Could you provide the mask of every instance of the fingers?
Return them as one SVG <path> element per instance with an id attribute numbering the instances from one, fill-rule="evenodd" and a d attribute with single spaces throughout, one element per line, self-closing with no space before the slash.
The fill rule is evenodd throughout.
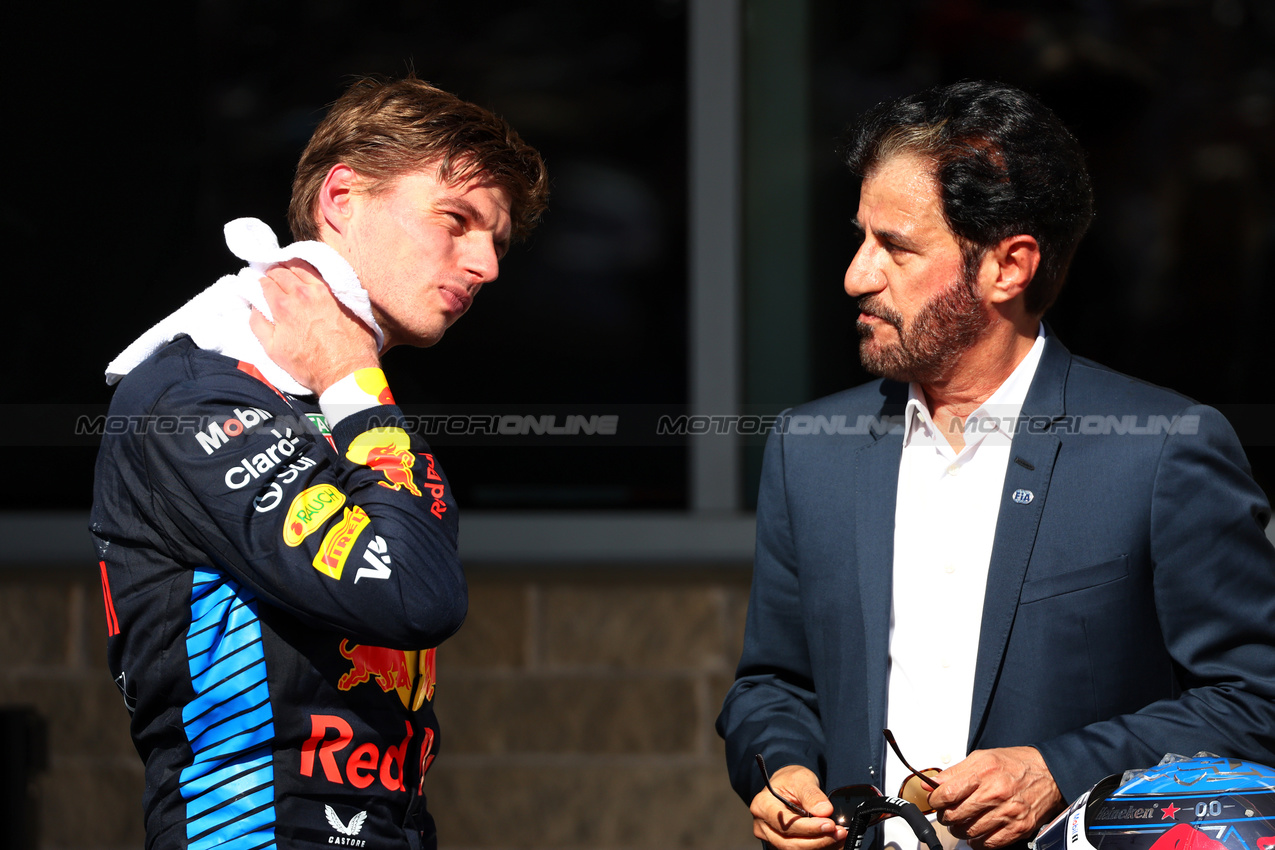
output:
<path id="1" fill-rule="evenodd" d="M 833 811 L 833 806 L 822 789 L 818 777 L 811 771 L 803 767 L 793 765 L 781 769 L 774 774 L 772 782 L 780 793 L 788 795 L 809 812 L 815 815 L 820 819 L 829 818 Z"/>
<path id="2" fill-rule="evenodd" d="M 934 808 L 929 798 L 938 784 L 938 780 L 932 778 L 938 775 L 939 770 L 931 768 L 924 772 L 925 780 L 915 775 L 909 775 L 900 788 L 899 797 L 917 806 L 924 811 Z"/>
<path id="3" fill-rule="evenodd" d="M 261 280 L 264 295 L 273 312 L 278 305 L 295 296 L 307 287 L 321 287 L 326 290 L 326 285 L 313 267 L 303 261 L 294 259 L 268 268 Z"/>
<path id="4" fill-rule="evenodd" d="M 338 300 L 313 266 L 301 260 L 294 259 L 269 267 L 261 280 L 263 291 L 273 312 L 277 304 L 282 304 L 294 299 L 300 299 L 302 303 L 309 304 L 316 300 L 324 302 L 330 301 L 339 304 Z"/>
<path id="5" fill-rule="evenodd" d="M 789 812 L 780 805 L 780 811 L 772 810 L 760 817 L 754 810 L 754 836 L 780 850 L 819 850 L 823 848 L 838 848 L 842 846 L 848 834 L 844 828 L 836 826 L 832 821 L 824 818 L 805 818 Z"/>
<path id="6" fill-rule="evenodd" d="M 1034 827 L 1030 827 L 1020 820 L 1001 820 L 997 812 L 989 812 L 973 820 L 948 823 L 943 824 L 953 835 L 968 842 L 974 850 L 995 850 L 1013 844 L 1029 837 L 1034 831 Z"/>
<path id="7" fill-rule="evenodd" d="M 787 766 L 774 773 L 771 781 L 778 793 L 795 802 L 817 817 L 803 817 L 792 812 L 766 788 L 753 799 L 750 811 L 754 817 L 754 835 L 781 850 L 816 850 L 820 848 L 840 846 L 848 834 L 845 829 L 836 825 L 830 818 L 834 808 L 819 786 L 818 778 L 808 769 L 796 766 Z"/>
<path id="8" fill-rule="evenodd" d="M 288 288 L 300 285 L 325 285 L 321 276 L 313 266 L 304 260 L 295 258 L 272 265 L 265 274 L 280 285 Z"/>
<path id="9" fill-rule="evenodd" d="M 1028 746 L 978 751 L 937 777 L 941 785 L 929 797 L 938 814 L 939 821 L 955 835 L 965 839 L 977 850 L 994 850 L 1028 837 L 1057 811 L 1063 801 L 1048 769 L 1038 751 Z"/>
<path id="10" fill-rule="evenodd" d="M 379 365 L 379 354 L 375 336 L 369 327 L 346 306 L 340 302 L 312 266 L 299 259 L 269 267 L 261 279 L 262 291 L 271 315 L 271 322 L 254 311 L 250 319 L 250 326 L 271 360 L 316 394 L 320 394 L 334 382 L 360 368 Z"/>
<path id="11" fill-rule="evenodd" d="M 261 281 L 264 294 L 273 314 L 277 312 L 286 315 L 293 314 L 303 317 L 302 321 L 312 321 L 315 315 L 325 313 L 331 317 L 328 321 L 342 322 L 338 316 L 357 325 L 363 330 L 371 334 L 371 329 L 346 305 L 339 300 L 313 266 L 298 258 L 270 267 Z M 276 324 L 281 320 L 276 316 Z"/>

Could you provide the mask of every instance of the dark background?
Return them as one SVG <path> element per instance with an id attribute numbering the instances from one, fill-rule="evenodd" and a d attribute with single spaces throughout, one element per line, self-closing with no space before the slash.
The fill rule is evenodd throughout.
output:
<path id="1" fill-rule="evenodd" d="M 1119 0 L 1012 2 L 989 0 L 907 0 L 896 3 L 816 3 L 813 30 L 814 141 L 838 136 L 848 119 L 881 100 L 932 85 L 970 78 L 999 79 L 1033 92 L 1058 113 L 1088 152 L 1098 214 L 1077 253 L 1063 293 L 1045 318 L 1072 352 L 1224 409 L 1236 427 L 1267 495 L 1275 491 L 1275 430 L 1271 423 L 1273 270 L 1275 249 L 1275 2 L 1235 0 Z M 856 363 L 853 307 L 838 283 L 813 288 L 815 396 L 868 379 Z M 834 156 L 817 156 L 813 278 L 839 282 L 849 260 L 842 247 L 853 219 L 857 189 Z"/>
<path id="2" fill-rule="evenodd" d="M 220 238 L 223 223 L 239 216 L 261 217 L 287 244 L 286 210 L 295 161 L 325 109 L 356 75 L 416 75 L 505 116 L 546 157 L 552 176 L 551 210 L 528 242 L 515 247 L 466 320 L 430 351 L 395 349 L 384 364 L 400 404 L 422 414 L 463 410 L 538 415 L 542 404 L 582 415 L 614 413 L 618 405 L 682 405 L 686 390 L 686 148 L 685 9 L 681 2 L 634 3 L 619 20 L 610 4 L 566 2 L 402 3 L 205 2 L 168 19 L 134 17 L 99 7 L 40 11 L 41 23 L 6 61 L 28 149 L 8 159 L 21 201 L 3 207 L 10 256 L 19 258 L 15 345 L 24 366 L 9 403 L 29 405 L 0 429 L 0 443 L 22 445 L 20 463 L 34 465 L 28 487 L 4 494 L 8 508 L 85 508 L 90 503 L 93 439 L 64 440 L 80 413 L 103 413 L 111 393 L 101 379 L 106 363 L 135 337 L 209 283 L 240 266 Z M 682 507 L 686 450 L 681 446 L 563 449 L 450 445 L 444 458 L 459 499 L 469 507 Z M 53 448 L 28 419 L 48 422 Z"/>
<path id="3" fill-rule="evenodd" d="M 287 242 L 284 219 L 293 165 L 315 122 L 353 74 L 417 75 L 502 114 L 547 158 L 553 180 L 551 211 L 528 243 L 515 248 L 473 310 L 434 350 L 392 352 L 386 363 L 398 399 L 407 406 L 477 405 L 519 413 L 539 405 L 570 405 L 579 414 L 686 404 L 686 3 L 675 0 L 611 3 L 528 0 L 479 4 L 232 1 L 146 16 L 98 4 L 43 6 L 11 31 L 5 55 L 7 202 L 0 205 L 11 274 L 7 317 L 11 370 L 0 440 L 19 485 L 5 487 L 5 509 L 84 509 L 90 503 L 93 442 L 68 435 L 76 414 L 103 412 L 111 394 L 101 379 L 105 364 L 140 332 L 237 264 L 220 239 L 221 224 L 240 215 L 260 216 Z M 998 78 L 1038 93 L 1071 126 L 1089 152 L 1099 213 L 1049 321 L 1072 351 L 1223 407 L 1233 417 L 1268 494 L 1275 480 L 1267 397 L 1271 388 L 1270 271 L 1275 245 L 1275 4 L 1251 0 L 1161 0 L 816 2 L 809 33 L 812 186 L 809 382 L 816 396 L 860 382 L 851 303 L 841 288 L 857 191 L 835 155 L 835 141 L 850 117 L 886 97 L 961 78 Z M 450 446 L 443 457 L 459 498 L 467 508 L 685 508 L 686 447 L 631 444 L 612 448 Z M 768 35 L 747 29 L 746 49 Z"/>

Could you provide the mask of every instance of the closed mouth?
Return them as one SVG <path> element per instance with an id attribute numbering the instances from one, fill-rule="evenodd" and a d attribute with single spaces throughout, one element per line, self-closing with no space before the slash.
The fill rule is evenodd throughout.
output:
<path id="1" fill-rule="evenodd" d="M 473 301 L 473 297 L 467 289 L 461 286 L 445 284 L 439 288 L 444 292 L 451 296 L 460 306 L 460 312 L 464 312 L 468 310 Z"/>

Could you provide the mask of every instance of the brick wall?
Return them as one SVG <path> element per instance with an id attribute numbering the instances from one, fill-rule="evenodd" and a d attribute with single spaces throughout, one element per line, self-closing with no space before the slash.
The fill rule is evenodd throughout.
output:
<path id="1" fill-rule="evenodd" d="M 5 661 L 0 668 L 0 706 L 32 706 L 46 723 L 49 765 L 35 783 L 37 847 L 82 850 L 142 847 L 141 813 L 142 765 L 128 735 L 128 714 L 105 666 L 105 623 L 97 570 L 71 570 L 42 566 L 0 572 L 0 652 Z"/>
<path id="2" fill-rule="evenodd" d="M 748 586 L 747 568 L 604 567 L 562 569 L 471 567 L 471 612 L 464 630 L 439 650 L 436 706 L 442 726 L 442 752 L 427 778 L 429 805 L 438 821 L 442 850 L 660 848 L 680 847 L 719 850 L 756 847 L 746 810 L 726 782 L 721 743 L 711 727 L 739 654 Z M 38 709 L 48 725 L 49 767 L 35 782 L 40 846 L 46 850 L 133 850 L 143 845 L 141 822 L 142 769 L 127 733 L 127 713 L 104 665 L 105 629 L 97 571 L 34 567 L 0 572 L 0 642 L 8 660 L 0 669 L 0 706 L 29 705 Z"/>

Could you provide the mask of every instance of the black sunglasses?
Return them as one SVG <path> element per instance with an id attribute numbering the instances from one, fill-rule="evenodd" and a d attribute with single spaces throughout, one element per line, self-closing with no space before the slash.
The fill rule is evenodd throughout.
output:
<path id="1" fill-rule="evenodd" d="M 905 799 L 886 797 L 874 786 L 867 783 L 839 787 L 828 793 L 828 798 L 833 806 L 832 820 L 849 831 L 846 846 L 858 849 L 868 828 L 891 816 L 901 816 L 907 821 L 918 838 L 932 850 L 943 850 L 934 829 L 918 807 Z M 756 754 L 755 759 L 762 772 L 768 791 L 794 814 L 803 817 L 816 817 L 797 803 L 782 796 L 773 787 L 762 754 Z"/>

